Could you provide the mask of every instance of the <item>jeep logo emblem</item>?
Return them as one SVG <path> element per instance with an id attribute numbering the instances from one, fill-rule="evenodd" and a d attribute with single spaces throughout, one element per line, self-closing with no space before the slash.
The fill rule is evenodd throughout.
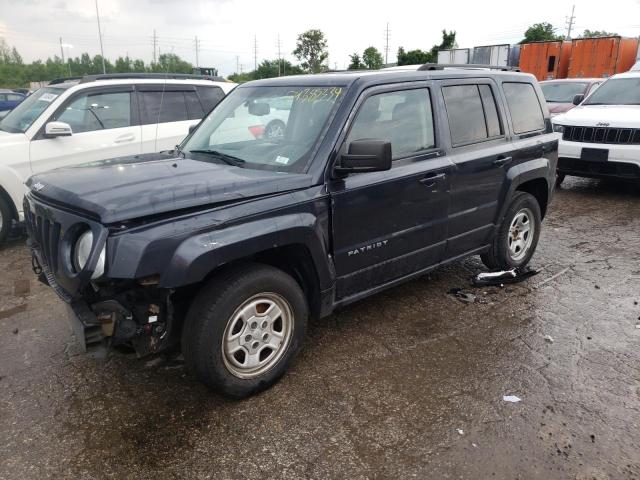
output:
<path id="1" fill-rule="evenodd" d="M 599 122 L 595 125 L 598 127 L 608 127 L 610 124 L 611 123 L 603 122 Z"/>

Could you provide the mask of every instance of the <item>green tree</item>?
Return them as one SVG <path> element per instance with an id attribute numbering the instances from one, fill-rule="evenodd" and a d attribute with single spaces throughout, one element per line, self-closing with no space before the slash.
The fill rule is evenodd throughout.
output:
<path id="1" fill-rule="evenodd" d="M 362 61 L 367 69 L 374 70 L 380 69 L 384 64 L 384 60 L 382 55 L 375 47 L 371 46 L 364 50 L 362 57 Z"/>
<path id="2" fill-rule="evenodd" d="M 581 37 L 586 38 L 599 37 L 618 36 L 618 34 L 616 33 L 609 32 L 602 30 L 593 30 L 585 29 Z"/>
<path id="3" fill-rule="evenodd" d="M 564 39 L 562 35 L 557 35 L 554 28 L 552 24 L 547 22 L 540 22 L 542 23 L 537 23 L 531 26 L 525 31 L 524 35 L 524 39 L 520 42 L 521 44 L 533 42 L 538 41 L 555 41 Z"/>
<path id="4" fill-rule="evenodd" d="M 350 59 L 350 63 L 348 67 L 349 70 L 355 70 L 364 69 L 365 67 L 358 53 L 354 53 L 350 55 L 349 54 Z"/>
<path id="5" fill-rule="evenodd" d="M 253 71 L 242 73 L 237 72 L 228 76 L 228 79 L 234 82 L 241 83 L 253 80 L 265 78 L 271 78 L 281 76 L 297 75 L 305 73 L 303 69 L 296 65 L 291 64 L 290 62 L 284 59 L 276 59 L 272 60 L 264 60 L 259 64 L 257 69 Z"/>
<path id="6" fill-rule="evenodd" d="M 328 59 L 327 45 L 327 41 L 322 31 L 317 29 L 311 29 L 299 35 L 297 39 L 296 49 L 293 51 L 293 55 L 302 62 L 301 67 L 309 73 L 318 73 L 324 70 L 324 62 Z"/>
<path id="7" fill-rule="evenodd" d="M 429 51 L 424 51 L 420 49 L 413 50 L 406 52 L 403 47 L 398 48 L 397 61 L 397 65 L 412 65 L 430 63 L 437 63 L 438 51 L 454 48 L 457 46 L 456 41 L 456 32 L 452 31 L 442 30 L 442 39 L 441 43 L 437 45 L 433 45 Z"/>
<path id="8" fill-rule="evenodd" d="M 157 73 L 192 73 L 193 68 L 192 64 L 183 60 L 175 54 L 169 53 L 167 54 L 161 54 L 158 58 L 157 62 L 151 64 L 151 71 Z"/>

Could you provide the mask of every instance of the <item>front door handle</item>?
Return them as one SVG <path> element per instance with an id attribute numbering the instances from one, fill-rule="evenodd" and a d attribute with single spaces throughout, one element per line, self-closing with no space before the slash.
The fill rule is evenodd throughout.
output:
<path id="1" fill-rule="evenodd" d="M 495 160 L 494 159 L 493 164 L 500 167 L 511 163 L 513 159 L 511 156 L 500 156 Z"/>
<path id="2" fill-rule="evenodd" d="M 131 133 L 127 134 L 124 134 L 118 137 L 114 140 L 114 143 L 123 143 L 130 142 L 135 140 L 135 135 Z"/>
<path id="3" fill-rule="evenodd" d="M 431 173 L 433 174 L 428 174 L 419 180 L 419 182 L 423 185 L 428 188 L 435 186 L 438 182 L 442 180 L 446 177 L 446 173 L 437 173 L 439 174 Z"/>

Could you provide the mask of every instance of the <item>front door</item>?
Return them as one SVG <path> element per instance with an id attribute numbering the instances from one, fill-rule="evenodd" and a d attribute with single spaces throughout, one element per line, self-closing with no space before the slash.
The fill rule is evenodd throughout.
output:
<path id="1" fill-rule="evenodd" d="M 337 278 L 337 299 L 352 297 L 438 263 L 443 255 L 447 233 L 448 188 L 451 165 L 448 159 L 442 155 L 435 135 L 431 89 L 423 83 L 420 88 L 403 87 L 399 89 L 376 89 L 366 94 L 340 152 L 347 151 L 349 142 L 360 139 L 372 138 L 390 141 L 392 146 L 393 165 L 390 171 L 354 174 L 329 182 L 332 199 L 333 247 Z"/>
<path id="2" fill-rule="evenodd" d="M 84 91 L 71 98 L 56 111 L 49 121 L 58 121 L 67 123 L 71 126 L 73 134 L 67 137 L 45 138 L 43 128 L 30 143 L 30 158 L 33 174 L 61 167 L 117 157 L 137 154 L 141 152 L 140 131 L 132 105 L 132 92 L 128 86 L 120 89 L 97 90 L 93 89 Z"/>

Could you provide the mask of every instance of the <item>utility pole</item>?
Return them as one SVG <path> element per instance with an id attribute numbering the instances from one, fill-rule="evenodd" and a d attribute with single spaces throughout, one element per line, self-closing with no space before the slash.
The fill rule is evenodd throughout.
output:
<path id="1" fill-rule="evenodd" d="M 195 47 L 196 63 L 196 67 L 199 67 L 199 40 L 197 36 L 195 38 Z"/>
<path id="2" fill-rule="evenodd" d="M 567 32 L 566 39 L 569 40 L 571 39 L 571 33 L 573 26 L 575 23 L 575 14 L 574 16 L 575 10 L 575 5 L 572 6 L 572 11 L 571 16 L 566 19 L 567 28 Z"/>
<path id="3" fill-rule="evenodd" d="M 239 61 L 239 57 L 240 56 L 236 55 L 236 70 L 235 70 L 238 75 L 240 72 Z"/>
<path id="4" fill-rule="evenodd" d="M 154 28 L 153 33 L 153 63 L 156 63 L 157 59 L 156 55 L 157 45 L 157 40 L 156 31 Z"/>
<path id="5" fill-rule="evenodd" d="M 388 21 L 386 25 L 385 36 L 385 65 L 388 64 L 388 60 L 389 42 L 389 33 L 390 35 L 389 28 L 389 24 Z"/>
<path id="6" fill-rule="evenodd" d="M 281 55 L 281 45 L 279 33 L 277 39 L 278 59 L 278 76 L 281 76 L 281 66 L 282 62 Z"/>
<path id="7" fill-rule="evenodd" d="M 257 36 L 254 35 L 254 71 L 257 70 Z"/>
<path id="8" fill-rule="evenodd" d="M 100 22 L 98 7 L 98 0 L 95 0 L 96 12 L 99 37 L 100 45 L 101 56 L 102 60 L 103 74 L 106 74 L 106 70 L 104 54 L 103 47 L 102 36 Z"/>

